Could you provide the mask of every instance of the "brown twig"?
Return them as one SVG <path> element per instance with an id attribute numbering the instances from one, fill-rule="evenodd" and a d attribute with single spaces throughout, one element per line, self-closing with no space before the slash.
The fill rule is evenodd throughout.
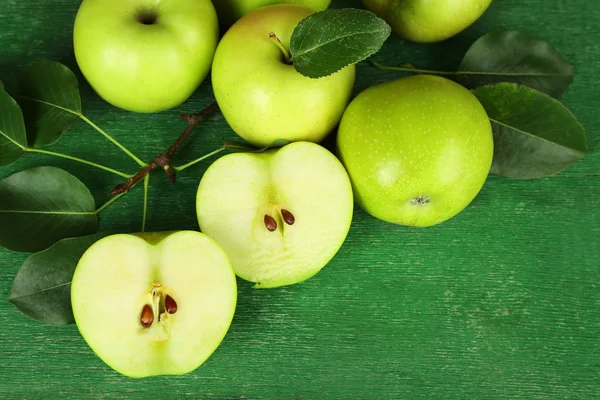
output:
<path id="1" fill-rule="evenodd" d="M 202 121 L 210 114 L 218 110 L 218 105 L 215 102 L 197 114 L 187 114 L 181 115 L 181 119 L 187 121 L 188 125 L 176 141 L 163 153 L 154 158 L 150 163 L 145 166 L 131 178 L 124 182 L 118 185 L 111 191 L 111 195 L 116 195 L 127 192 L 138 182 L 142 180 L 147 175 L 158 168 L 163 168 L 167 176 L 172 183 L 175 183 L 176 173 L 174 167 L 173 169 L 171 158 L 187 138 L 198 125 Z"/>

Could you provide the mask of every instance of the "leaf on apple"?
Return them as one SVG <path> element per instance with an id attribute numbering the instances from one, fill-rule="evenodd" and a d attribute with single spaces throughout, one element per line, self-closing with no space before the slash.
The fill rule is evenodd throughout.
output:
<path id="1" fill-rule="evenodd" d="M 0 82 L 0 166 L 6 166 L 11 164 L 22 156 L 27 145 L 27 140 L 25 126 L 22 111 L 17 103 L 4 89 L 2 82 Z"/>
<path id="2" fill-rule="evenodd" d="M 81 109 L 81 102 L 76 75 L 70 69 L 57 62 L 44 60 L 34 63 L 21 73 L 18 80 L 18 88 L 14 95 L 21 105 L 27 126 L 28 141 L 34 147 L 41 147 L 56 142 L 66 130 L 70 128 L 80 117 Z"/>
<path id="3" fill-rule="evenodd" d="M 94 233 L 97 228 L 97 214 L 95 210 L 95 202 L 88 188 L 70 173 L 56 167 L 44 166 L 27 169 L 16 173 L 0 181 L 0 246 L 10 250 L 24 252 L 36 252 L 45 249 L 59 240 L 69 237 L 83 236 Z"/>
<path id="4" fill-rule="evenodd" d="M 502 82 L 510 82 L 525 85 L 547 94 L 557 99 L 561 97 L 572 83 L 574 78 L 572 66 L 553 48 L 547 42 L 533 38 L 516 31 L 506 31 L 489 33 L 483 36 L 474 43 L 467 52 L 459 67 L 458 82 L 471 89 L 484 85 Z M 468 74 L 464 71 L 474 72 Z"/>
<path id="5" fill-rule="evenodd" d="M 499 83 L 478 88 L 473 91 L 486 110 L 492 123 L 494 138 L 494 155 L 491 173 L 519 179 L 530 179 L 546 177 L 559 172 L 574 163 L 586 154 L 587 150 L 586 138 L 584 129 L 570 111 L 557 100 L 534 89 L 512 83 Z"/>
<path id="6" fill-rule="evenodd" d="M 46 323 L 56 325 L 65 325 L 75 323 L 71 306 L 70 291 L 70 284 L 79 259 L 92 244 L 110 234 L 105 232 L 92 235 L 81 237 L 63 239 L 44 251 L 31 255 L 23 264 L 16 276 L 8 300 L 12 303 L 23 313 L 33 319 Z"/>
<path id="7" fill-rule="evenodd" d="M 390 34 L 391 28 L 385 21 L 369 11 L 356 9 L 330 9 L 309 15 L 299 23 L 293 32 L 290 43 L 290 49 L 294 66 L 299 73 L 311 78 L 318 78 L 330 75 L 349 65 L 360 62 L 378 51 Z"/>

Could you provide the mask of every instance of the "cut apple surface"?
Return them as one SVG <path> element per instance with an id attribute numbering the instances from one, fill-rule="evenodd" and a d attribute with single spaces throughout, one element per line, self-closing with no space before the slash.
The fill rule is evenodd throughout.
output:
<path id="1" fill-rule="evenodd" d="M 244 279 L 257 283 L 256 287 L 267 288 L 293 284 L 309 278 L 321 270 L 333 257 L 344 242 L 351 224 L 353 209 L 353 196 L 349 177 L 339 160 L 326 149 L 316 144 L 307 142 L 296 142 L 287 145 L 278 150 L 272 150 L 261 154 L 239 153 L 224 156 L 211 165 L 202 178 L 197 195 L 197 214 L 201 230 L 220 244 L 226 252 L 237 275 Z"/>
<path id="2" fill-rule="evenodd" d="M 101 359 L 118 372 L 133 377 L 182 374 L 192 371 L 202 364 L 218 347 L 228 330 L 235 310 L 237 291 L 235 276 L 226 254 L 212 239 L 198 232 L 182 231 L 176 233 L 127 235 L 123 234 L 106 237 L 89 248 L 79 262 L 72 281 L 71 296 L 73 311 L 78 328 L 88 344 Z"/>

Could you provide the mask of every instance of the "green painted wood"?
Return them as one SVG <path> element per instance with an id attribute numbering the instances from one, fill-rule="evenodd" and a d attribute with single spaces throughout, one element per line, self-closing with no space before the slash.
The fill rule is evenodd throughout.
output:
<path id="1" fill-rule="evenodd" d="M 454 69 L 471 42 L 487 31 L 515 28 L 547 40 L 572 62 L 577 72 L 575 83 L 563 100 L 587 129 L 590 155 L 571 168 L 552 178 L 522 182 L 492 176 L 473 204 L 459 216 L 439 226 L 425 229 L 402 228 L 374 220 L 358 209 L 348 239 L 338 255 L 319 275 L 303 284 L 259 292 L 240 280 L 239 306 L 230 331 L 222 345 L 202 367 L 187 376 L 134 380 L 122 377 L 103 364 L 86 345 L 75 326 L 52 327 L 27 319 L 5 300 L 0 303 L 0 399 L 160 398 L 347 399 L 450 398 L 489 399 L 600 399 L 600 144 L 597 82 L 600 69 L 600 8 L 590 0 L 496 0 L 484 17 L 464 33 L 444 43 L 429 45 L 408 44 L 393 36 L 376 59 L 390 63 L 409 62 L 424 68 Z M 71 41 L 72 25 L 78 0 L 2 0 L 0 7 L 0 77 L 5 78 L 33 60 L 48 58 L 74 66 Z M 164 150 L 185 126 L 177 117 L 180 113 L 198 111 L 213 100 L 209 83 L 204 84 L 186 104 L 167 112 L 151 115 L 137 115 L 118 110 L 102 102 L 81 80 L 84 113 L 145 160 Z M 175 191 L 160 174 L 152 177 L 148 228 L 152 230 L 195 229 L 194 192 L 208 161 L 181 174 Z M 112 167 L 133 171 L 136 166 L 95 132 L 79 122 L 54 148 L 73 155 L 102 161 Z M 0 169 L 0 178 L 27 167 L 48 164 L 65 168 L 87 183 L 100 204 L 119 178 L 66 161 L 26 155 L 12 167 Z M 219 114 L 205 122 L 177 157 L 183 162 L 217 148 L 222 140 L 236 137 Z M 141 228 L 141 190 L 135 190 L 101 215 L 101 227 L 133 232 Z M 7 298 L 14 276 L 26 255 L 0 250 L 0 298 Z M 359 65 L 356 91 L 400 75 Z M 336 6 L 360 4 L 337 1 Z"/>

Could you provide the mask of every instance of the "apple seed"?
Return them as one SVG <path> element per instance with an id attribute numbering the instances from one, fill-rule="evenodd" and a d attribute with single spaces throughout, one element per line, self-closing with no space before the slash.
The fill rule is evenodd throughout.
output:
<path id="1" fill-rule="evenodd" d="M 167 295 L 166 294 L 165 301 L 165 308 L 166 310 L 169 314 L 173 314 L 177 312 L 177 304 L 173 298 L 171 296 Z"/>
<path id="2" fill-rule="evenodd" d="M 264 223 L 267 230 L 271 232 L 275 231 L 277 228 L 277 223 L 274 218 L 269 215 L 265 215 L 264 218 Z"/>
<path id="3" fill-rule="evenodd" d="M 281 212 L 283 219 L 287 225 L 293 225 L 295 222 L 295 218 L 293 214 L 287 210 L 283 209 L 282 208 Z"/>
<path id="4" fill-rule="evenodd" d="M 154 315 L 151 306 L 148 304 L 144 305 L 144 306 L 142 310 L 141 317 L 141 323 L 144 328 L 147 328 L 151 326 L 154 321 Z"/>

